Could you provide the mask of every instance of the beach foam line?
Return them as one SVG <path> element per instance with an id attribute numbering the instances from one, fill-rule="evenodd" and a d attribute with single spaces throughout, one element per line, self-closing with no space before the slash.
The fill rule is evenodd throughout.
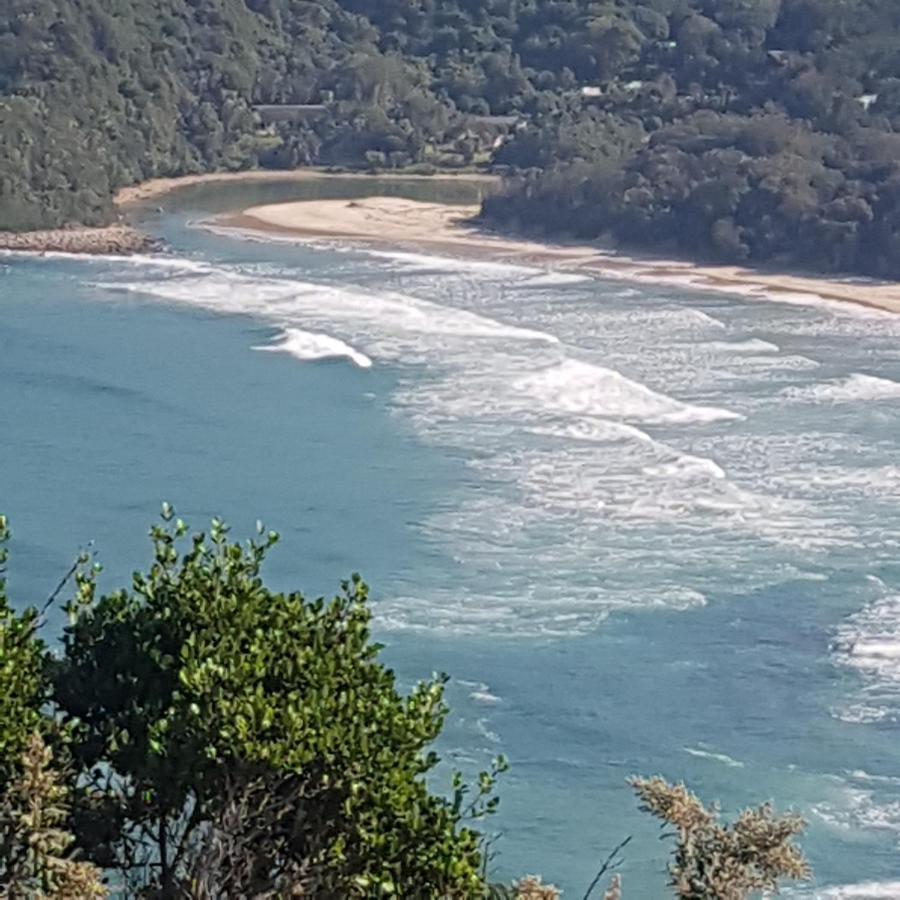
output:
<path id="1" fill-rule="evenodd" d="M 405 271 L 456 271 L 465 272 L 470 271 L 501 276 L 539 276 L 543 273 L 540 268 L 499 261 L 488 261 L 457 256 L 416 253 L 405 251 L 389 251 L 362 247 L 361 251 L 367 256 L 399 263 Z"/>
<path id="2" fill-rule="evenodd" d="M 537 266 L 501 260 L 487 260 L 461 255 L 439 255 L 396 250 L 392 251 L 360 247 L 358 251 L 370 257 L 399 263 L 402 270 L 412 272 L 471 272 L 501 278 L 516 277 L 522 287 L 552 287 L 590 282 L 592 278 L 588 274 L 560 270 L 547 266 Z"/>
<path id="3" fill-rule="evenodd" d="M 360 368 L 372 368 L 372 359 L 343 341 L 330 335 L 307 331 L 296 328 L 286 328 L 271 345 L 258 346 L 251 348 L 260 351 L 286 353 L 301 361 L 313 361 L 338 358 L 346 358 Z"/>
<path id="4" fill-rule="evenodd" d="M 304 243 L 328 242 L 360 248 L 397 260 L 407 259 L 411 266 L 446 267 L 509 267 L 537 267 L 537 272 L 557 269 L 606 279 L 744 297 L 750 300 L 818 307 L 843 316 L 893 316 L 900 312 L 900 287 L 861 279 L 828 279 L 822 276 L 758 271 L 731 266 L 706 266 L 685 261 L 634 257 L 609 251 L 592 244 L 571 245 L 536 241 L 478 231 L 466 217 L 476 210 L 448 204 L 427 203 L 384 197 L 368 197 L 355 200 L 309 200 L 267 205 L 199 224 L 221 233 L 266 240 L 286 240 Z"/>
<path id="5" fill-rule="evenodd" d="M 560 339 L 549 333 L 508 324 L 456 307 L 443 305 L 414 296 L 393 291 L 373 292 L 352 286 L 340 287 L 291 279 L 259 278 L 225 268 L 214 268 L 200 273 L 184 273 L 188 277 L 126 282 L 110 282 L 99 285 L 108 290 L 144 294 L 224 313 L 277 317 L 280 323 L 293 318 L 319 322 L 327 319 L 366 327 L 381 334 L 390 333 L 395 337 L 404 334 L 529 341 L 557 345 Z"/>
<path id="6" fill-rule="evenodd" d="M 528 279 L 524 286 L 528 288 L 564 286 L 570 284 L 583 284 L 592 280 L 590 276 L 573 272 L 563 271 L 552 269 Z"/>

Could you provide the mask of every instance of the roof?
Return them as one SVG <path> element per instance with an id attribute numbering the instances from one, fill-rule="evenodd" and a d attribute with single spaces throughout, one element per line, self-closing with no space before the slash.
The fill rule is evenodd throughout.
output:
<path id="1" fill-rule="evenodd" d="M 518 115 L 471 115 L 468 120 L 473 123 L 504 126 L 512 126 L 518 123 L 521 117 Z"/>
<path id="2" fill-rule="evenodd" d="M 323 104 L 262 104 L 253 106 L 253 109 L 265 123 L 277 122 L 300 121 L 317 117 L 325 113 L 328 108 Z"/>

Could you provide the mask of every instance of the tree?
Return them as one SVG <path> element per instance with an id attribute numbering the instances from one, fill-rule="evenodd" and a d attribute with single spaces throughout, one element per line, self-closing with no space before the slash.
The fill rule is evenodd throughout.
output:
<path id="1" fill-rule="evenodd" d="M 670 868 L 671 884 L 679 900 L 745 900 L 755 891 L 776 891 L 781 879 L 805 880 L 811 876 L 809 865 L 792 840 L 805 829 L 805 823 L 795 815 L 777 816 L 770 805 L 744 810 L 731 826 L 720 824 L 717 808 L 708 809 L 682 784 L 673 785 L 660 778 L 633 778 L 631 783 L 641 801 L 641 808 L 676 830 L 676 845 L 673 862 Z"/>
<path id="2" fill-rule="evenodd" d="M 6 898 L 36 898 L 51 897 L 55 900 L 89 900 L 106 897 L 108 893 L 102 883 L 100 870 L 90 863 L 74 859 L 71 852 L 75 839 L 65 828 L 69 813 L 69 793 L 60 774 L 53 768 L 53 754 L 36 731 L 31 737 L 20 763 L 20 771 L 0 792 L 0 892 Z"/>
<path id="3" fill-rule="evenodd" d="M 38 614 L 32 609 L 18 615 L 12 611 L 6 592 L 6 566 L 8 555 L 6 544 L 10 536 L 6 518 L 0 515 L 0 786 L 6 784 L 17 772 L 22 756 L 35 732 L 43 723 L 41 709 L 45 699 L 47 688 L 44 663 L 44 646 L 37 636 Z"/>
<path id="4" fill-rule="evenodd" d="M 487 882 L 484 837 L 472 826 L 498 808 L 493 789 L 506 764 L 502 757 L 470 787 L 456 772 L 449 799 L 429 793 L 424 780 L 439 760 L 429 748 L 447 713 L 442 694 L 445 676 L 434 677 L 403 697 L 371 640 L 366 586 L 355 576 L 332 601 L 274 592 L 262 581 L 262 564 L 279 537 L 260 526 L 258 540 L 234 544 L 223 522 L 189 538 L 187 526 L 165 505 L 162 524 L 150 530 L 154 551 L 150 571 L 135 574 L 130 588 L 99 597 L 89 556 L 82 553 L 51 600 L 74 574 L 77 587 L 64 634 L 62 658 L 50 658 L 34 632 L 42 617 L 33 610 L 17 618 L 9 609 L 3 580 L 8 529 L 0 517 L 0 661 L 17 660 L 21 667 L 0 665 L 0 892 L 3 896 L 86 900 L 107 896 L 100 867 L 117 871 L 125 896 L 210 900 L 221 897 L 412 897 L 553 900 L 560 892 L 533 875 L 505 887 Z M 810 869 L 793 840 L 805 826 L 797 816 L 777 816 L 769 805 L 745 811 L 729 826 L 684 787 L 653 778 L 632 780 L 645 810 L 678 830 L 670 881 L 679 900 L 746 900 L 752 891 L 775 891 L 781 879 L 807 879 Z M 585 895 L 590 896 L 620 860 L 627 838 L 610 853 Z M 609 185 L 602 173 L 582 169 L 582 186 L 590 192 Z M 603 898 L 622 900 L 621 880 L 614 876 Z"/>
<path id="5" fill-rule="evenodd" d="M 261 579 L 261 565 L 278 536 L 270 532 L 243 546 L 229 541 L 227 527 L 215 520 L 209 533 L 187 538 L 187 527 L 166 508 L 164 524 L 152 530 L 154 561 L 148 573 L 136 573 L 131 588 L 97 598 L 89 589 L 68 610 L 74 621 L 64 634 L 64 655 L 54 676 L 55 699 L 73 736 L 73 753 L 99 813 L 79 833 L 87 851 L 127 871 L 142 866 L 149 872 L 145 885 L 166 898 L 191 889 L 199 848 L 215 848 L 215 858 L 233 863 L 212 880 L 219 887 L 233 877 L 238 859 L 246 869 L 240 890 L 290 888 L 313 896 L 478 896 L 484 887 L 479 834 L 464 824 L 465 815 L 481 816 L 497 806 L 489 796 L 497 770 L 483 775 L 469 805 L 460 780 L 450 801 L 429 793 L 423 780 L 439 760 L 427 747 L 439 732 L 446 714 L 442 676 L 421 684 L 408 696 L 401 696 L 370 637 L 366 586 L 355 576 L 332 601 L 274 592 Z"/>

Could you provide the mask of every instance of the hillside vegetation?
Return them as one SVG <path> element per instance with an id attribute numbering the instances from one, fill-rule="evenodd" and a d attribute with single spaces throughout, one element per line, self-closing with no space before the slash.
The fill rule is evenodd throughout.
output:
<path id="1" fill-rule="evenodd" d="M 546 233 L 612 239 L 733 261 L 773 261 L 894 276 L 900 274 L 900 135 L 900 7 L 888 0 L 288 0 L 7 0 L 0 26 L 0 227 L 14 230 L 110 220 L 113 189 L 143 178 L 258 166 L 289 167 L 311 163 L 375 167 L 492 164 L 513 174 L 506 191 L 485 204 L 485 220 L 502 226 L 539 222 Z M 286 121 L 263 121 L 254 106 L 304 105 Z"/>

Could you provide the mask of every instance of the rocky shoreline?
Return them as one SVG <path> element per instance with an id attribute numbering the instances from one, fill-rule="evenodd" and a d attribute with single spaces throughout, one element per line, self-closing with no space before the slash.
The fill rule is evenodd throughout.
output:
<path id="1" fill-rule="evenodd" d="M 24 232 L 0 232 L 0 250 L 27 252 L 59 252 L 85 254 L 102 254 L 125 255 L 159 249 L 158 241 L 127 225 L 117 224 L 104 227 L 75 227 Z"/>

